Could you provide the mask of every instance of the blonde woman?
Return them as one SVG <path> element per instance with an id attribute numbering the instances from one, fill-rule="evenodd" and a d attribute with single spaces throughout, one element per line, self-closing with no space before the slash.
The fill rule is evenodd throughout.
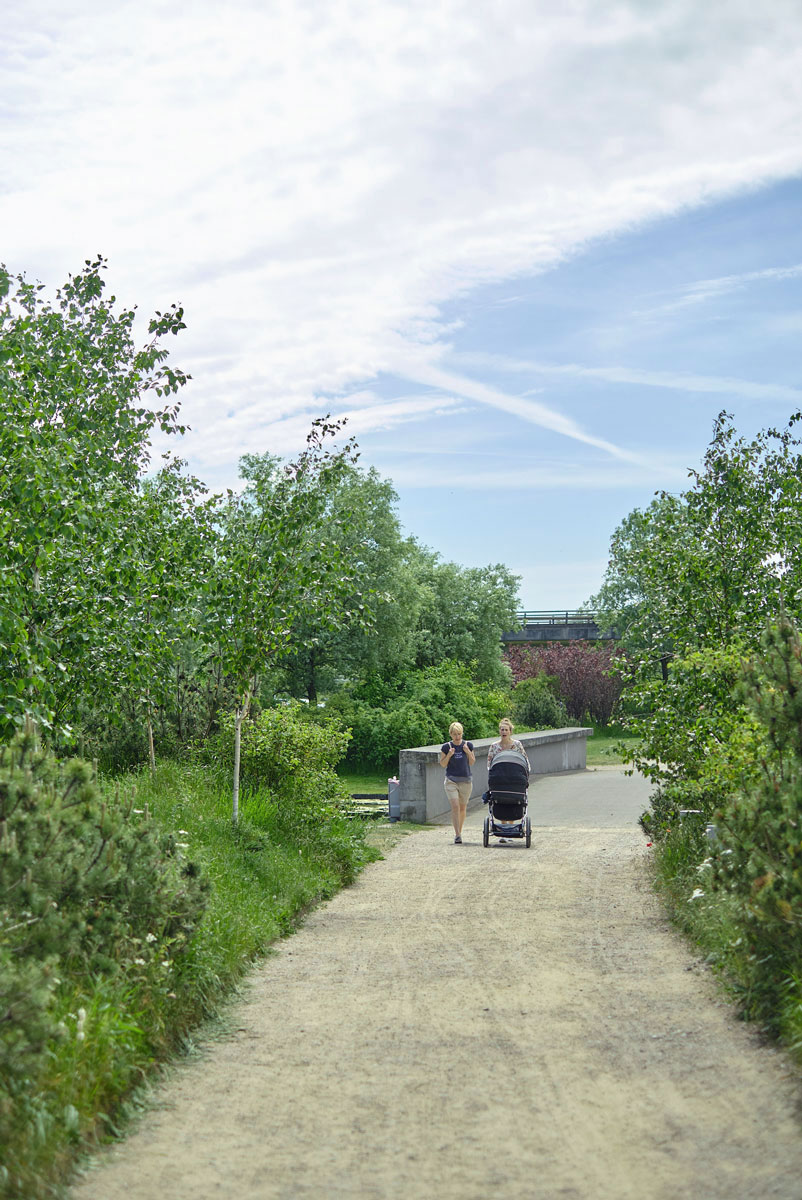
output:
<path id="1" fill-rule="evenodd" d="M 488 770 L 497 753 L 502 750 L 514 750 L 523 755 L 527 763 L 527 768 L 531 771 L 531 765 L 521 742 L 512 737 L 514 726 L 509 718 L 503 718 L 499 724 L 499 740 L 491 744 L 488 750 L 487 762 Z"/>
<path id="2" fill-rule="evenodd" d="M 472 743 L 464 740 L 463 726 L 458 722 L 453 722 L 449 728 L 450 741 L 442 745 L 439 763 L 446 771 L 444 787 L 451 806 L 452 822 L 455 831 L 454 844 L 462 844 L 462 833 L 467 807 L 472 791 L 471 768 L 475 761 Z"/>

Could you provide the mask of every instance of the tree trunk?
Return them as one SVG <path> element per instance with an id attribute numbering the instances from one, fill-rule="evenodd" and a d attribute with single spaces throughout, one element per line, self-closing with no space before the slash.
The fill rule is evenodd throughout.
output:
<path id="1" fill-rule="evenodd" d="M 317 698 L 315 664 L 315 653 L 314 649 L 310 649 L 308 658 L 307 681 L 306 688 L 307 696 L 310 706 L 316 706 L 317 702 Z"/>
<path id="2" fill-rule="evenodd" d="M 148 746 L 150 766 L 151 771 L 155 773 L 156 767 L 155 750 L 153 732 L 152 715 L 150 706 L 148 703 L 147 714 L 147 724 Z"/>
<path id="3" fill-rule="evenodd" d="M 240 770 L 241 738 L 241 727 L 244 714 L 241 710 L 237 710 L 235 721 L 235 733 L 233 779 L 232 816 L 232 822 L 235 827 L 238 823 L 239 813 L 239 792 Z"/>
<path id="4" fill-rule="evenodd" d="M 238 823 L 239 810 L 240 763 L 241 755 L 241 726 L 248 713 L 252 694 L 250 690 L 245 693 L 242 704 L 236 709 L 235 720 L 234 767 L 233 776 L 232 813 L 232 823 L 235 827 Z"/>

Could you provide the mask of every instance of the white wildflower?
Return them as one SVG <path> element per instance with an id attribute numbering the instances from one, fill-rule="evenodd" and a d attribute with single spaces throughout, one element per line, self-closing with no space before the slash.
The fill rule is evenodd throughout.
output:
<path id="1" fill-rule="evenodd" d="M 177 842 L 176 845 L 179 848 L 188 848 L 189 843 L 183 842 Z"/>
<path id="2" fill-rule="evenodd" d="M 85 1034 L 83 1030 L 79 1030 L 76 1035 L 77 1041 L 81 1041 L 85 1040 Z"/>
<path id="3" fill-rule="evenodd" d="M 150 931 L 146 936 L 145 940 L 149 943 L 153 943 L 153 942 L 157 941 L 156 935 L 155 935 Z"/>
<path id="4" fill-rule="evenodd" d="M 146 965 L 146 960 L 142 958 L 136 958 L 133 960 L 135 965 Z"/>
<path id="5" fill-rule="evenodd" d="M 696 888 L 693 892 L 689 898 L 689 902 L 690 901 L 703 897 L 705 894 L 704 890 L 700 888 Z"/>

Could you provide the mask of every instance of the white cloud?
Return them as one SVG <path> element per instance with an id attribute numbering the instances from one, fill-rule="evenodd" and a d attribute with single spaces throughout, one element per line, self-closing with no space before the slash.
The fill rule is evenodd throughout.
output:
<path id="1" fill-rule="evenodd" d="M 659 371 L 617 366 L 602 367 L 565 363 L 560 364 L 518 359 L 507 356 L 478 353 L 467 353 L 458 356 L 458 360 L 468 365 L 484 366 L 515 373 L 528 373 L 536 376 L 553 377 L 571 377 L 696 393 L 735 395 L 754 400 L 783 401 L 799 404 L 802 400 L 802 388 L 729 377 L 702 375 L 677 371 Z"/>
<path id="2" fill-rule="evenodd" d="M 802 264 L 795 264 L 783 267 L 775 267 L 714 278 L 699 280 L 681 290 L 675 298 L 653 308 L 638 311 L 635 315 L 648 316 L 665 314 L 716 299 L 733 292 L 744 290 L 753 284 L 780 281 L 802 277 Z"/>
<path id="3" fill-rule="evenodd" d="M 576 422 L 541 403 L 504 392 L 499 389 L 443 369 L 422 357 L 413 358 L 407 353 L 397 368 L 397 372 L 412 380 L 448 390 L 508 413 L 524 421 L 557 433 L 565 437 L 602 450 L 616 458 L 634 461 L 636 457 L 607 440 L 596 437 L 582 429 Z"/>
<path id="4" fill-rule="evenodd" d="M 260 412 L 244 415 L 256 441 L 243 445 L 241 425 L 243 414 L 238 410 L 213 423 L 207 430 L 207 436 L 198 459 L 205 466 L 218 466 L 234 462 L 244 452 L 268 452 L 282 456 L 291 455 L 305 442 L 313 418 L 324 415 L 320 407 L 277 419 L 260 420 Z M 430 421 L 446 416 L 453 417 L 465 410 L 458 399 L 439 396 L 413 396 L 384 401 L 369 391 L 350 395 L 344 407 L 339 404 L 336 419 L 346 422 L 336 443 L 368 433 L 391 432 L 402 426 L 423 420 Z"/>
<path id="5" fill-rule="evenodd" d="M 448 335 L 442 306 L 480 284 L 546 269 L 594 238 L 802 170 L 802 47 L 792 35 L 799 18 L 798 0 L 772 0 L 770 18 L 747 0 L 623 2 L 504 0 L 487 7 L 470 0 L 379 0 L 369 5 L 283 0 L 263 6 L 247 0 L 170 9 L 158 0 L 101 4 L 99 0 L 39 1 L 4 13 L 0 217 L 6 263 L 54 284 L 98 250 L 109 256 L 114 291 L 146 312 L 177 300 L 185 304 L 189 332 L 178 342 L 174 358 L 196 376 L 183 407 L 193 430 L 185 451 L 198 462 L 261 447 L 266 430 L 278 431 L 288 447 L 314 412 L 348 404 L 347 393 L 408 358 L 418 363 Z M 435 381 L 430 362 L 428 382 L 621 457 L 628 453 L 545 406 L 461 379 Z"/>

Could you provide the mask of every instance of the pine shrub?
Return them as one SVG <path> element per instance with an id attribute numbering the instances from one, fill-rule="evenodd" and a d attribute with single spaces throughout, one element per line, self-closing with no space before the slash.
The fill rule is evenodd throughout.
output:
<path id="1" fill-rule="evenodd" d="M 146 813 L 133 810 L 133 800 L 110 802 L 102 797 L 90 765 L 78 759 L 62 763 L 40 747 L 31 728 L 0 752 L 0 1144 L 33 1145 L 30 1139 L 53 1137 L 53 1124 L 75 1122 L 78 1114 L 71 1104 L 57 1114 L 49 1113 L 39 1085 L 48 1068 L 52 1049 L 68 1037 L 84 1037 L 81 1019 L 70 1030 L 61 1018 L 64 997 L 75 993 L 86 980 L 135 979 L 141 1006 L 155 990 L 175 986 L 181 962 L 206 905 L 207 885 L 195 865 L 184 857 L 173 836 L 159 832 Z M 5 1163 L 0 1180 L 13 1188 L 13 1164 Z M 20 1141 L 20 1123 L 28 1128 Z"/>

